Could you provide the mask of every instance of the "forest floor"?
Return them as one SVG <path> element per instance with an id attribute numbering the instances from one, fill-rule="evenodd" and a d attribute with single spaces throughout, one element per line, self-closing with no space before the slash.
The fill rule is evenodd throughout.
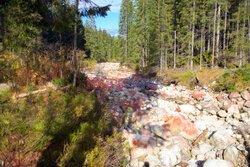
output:
<path id="1" fill-rule="evenodd" d="M 133 71 L 119 65 L 118 63 L 101 63 L 90 69 L 85 69 L 81 70 L 87 75 L 87 88 L 97 90 L 97 96 L 100 102 L 104 103 L 108 103 L 108 110 L 112 115 L 114 120 L 121 128 L 123 135 L 128 143 L 131 151 L 127 153 L 127 158 L 129 165 L 135 167 L 148 166 L 152 167 L 157 166 L 204 166 L 208 167 L 221 166 L 249 166 L 249 160 L 250 110 L 250 95 L 248 91 L 227 93 L 223 92 L 217 93 L 207 86 L 195 86 L 191 89 L 186 86 L 178 84 L 166 84 L 163 79 L 147 79 L 137 76 Z M 211 71 L 206 80 L 215 80 L 214 76 L 222 75 L 222 72 Z M 189 83 L 193 74 L 192 72 L 181 77 Z M 205 72 L 198 73 L 202 76 Z"/>

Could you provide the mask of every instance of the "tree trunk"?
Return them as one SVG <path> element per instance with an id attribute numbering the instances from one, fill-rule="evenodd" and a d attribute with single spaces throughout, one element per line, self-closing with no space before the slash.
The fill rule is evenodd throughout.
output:
<path id="1" fill-rule="evenodd" d="M 4 21 L 4 17 L 2 12 L 0 10 L 1 24 L 1 30 L 2 40 L 1 38 L 2 42 L 2 50 L 6 49 L 5 48 L 5 44 L 4 42 L 5 36 L 5 32 Z"/>
<path id="2" fill-rule="evenodd" d="M 168 69 L 168 47 L 166 45 L 165 52 L 165 62 L 164 60 L 165 64 L 165 69 Z"/>
<path id="3" fill-rule="evenodd" d="M 159 27 L 158 25 L 160 40 L 159 38 L 160 42 L 159 44 L 160 44 L 159 48 L 160 50 L 159 54 L 160 68 L 160 73 L 162 73 L 163 66 L 162 63 L 162 37 L 163 39 L 162 34 L 161 19 L 160 15 L 161 9 L 160 11 L 161 7 L 160 9 L 160 2 L 162 1 L 158 1 L 158 19 Z"/>
<path id="4" fill-rule="evenodd" d="M 214 23 L 213 38 L 213 44 L 212 57 L 212 61 L 211 65 L 212 63 L 212 68 L 214 68 L 214 60 L 215 46 L 215 37 L 216 33 L 215 35 L 216 31 L 216 20 L 217 6 L 217 0 L 216 0 L 215 4 L 214 19 Z"/>
<path id="5" fill-rule="evenodd" d="M 225 54 L 226 48 L 226 41 L 227 33 L 226 35 L 227 29 L 227 5 L 226 3 L 225 16 L 224 28 L 224 32 L 223 36 L 224 34 L 223 41 L 223 53 L 224 63 L 224 67 L 225 69 L 227 65 L 226 52 Z"/>
<path id="6" fill-rule="evenodd" d="M 202 26 L 201 31 L 200 44 L 200 69 L 202 69 L 202 60 L 203 46 L 203 33 L 204 29 Z"/>
<path id="7" fill-rule="evenodd" d="M 77 30 L 78 14 L 78 8 L 79 0 L 76 0 L 75 3 L 75 17 L 74 32 L 74 45 L 73 56 L 74 72 L 73 87 L 76 87 L 77 79 L 78 68 L 77 67 L 77 57 L 76 53 L 77 47 Z"/>
<path id="8" fill-rule="evenodd" d="M 188 47 L 188 51 L 189 51 L 188 55 L 188 59 L 187 64 L 189 70 L 190 67 L 190 63 L 189 65 L 190 61 L 189 63 L 190 57 L 190 53 L 191 43 L 190 45 L 191 41 L 189 39 Z"/>
<path id="9" fill-rule="evenodd" d="M 126 5 L 126 33 L 125 46 L 125 58 L 124 63 L 128 58 L 128 10 Z"/>
<path id="10" fill-rule="evenodd" d="M 245 0 L 244 12 L 243 25 L 243 29 L 242 38 L 244 42 L 244 43 L 241 47 L 242 53 L 241 60 L 242 58 L 242 66 L 244 64 L 245 60 L 245 48 L 244 50 L 245 46 L 245 42 L 246 44 L 247 42 L 247 40 L 245 40 L 245 35 L 246 21 L 246 17 L 245 17 L 247 14 L 247 0 Z"/>
<path id="11" fill-rule="evenodd" d="M 248 45 L 250 42 L 250 18 L 248 14 Z M 248 54 L 247 58 L 247 62 L 250 63 L 250 47 L 248 47 L 248 52 L 247 56 Z M 248 0 L 248 6 L 250 4 L 250 0 Z"/>
<path id="12" fill-rule="evenodd" d="M 219 48 L 220 34 L 220 16 L 221 6 L 219 3 L 218 10 L 218 16 L 217 31 L 217 38 L 216 42 L 217 40 L 216 45 L 216 67 L 218 67 L 219 63 Z"/>
<path id="13" fill-rule="evenodd" d="M 176 67 L 176 31 L 174 31 L 174 70 Z"/>
<path id="14" fill-rule="evenodd" d="M 195 2 L 194 0 L 193 7 L 194 9 L 193 18 L 192 33 L 192 46 L 191 50 L 192 48 L 191 53 L 191 63 L 190 61 L 191 65 L 191 69 L 193 69 L 193 64 L 194 50 L 194 36 L 195 22 Z"/>
<path id="15" fill-rule="evenodd" d="M 207 46 L 208 44 L 207 49 L 208 53 L 210 50 L 210 48 L 211 36 L 209 35 L 208 38 L 208 43 Z M 208 30 L 209 34 L 210 34 L 210 23 L 209 26 Z"/>
<path id="16" fill-rule="evenodd" d="M 240 12 L 238 9 L 237 18 L 237 23 L 236 27 L 237 25 L 236 30 L 236 51 L 235 56 L 237 60 L 238 58 L 238 43 L 239 29 L 239 12 Z M 241 66 L 241 58 L 240 56 L 240 61 L 239 66 Z"/>

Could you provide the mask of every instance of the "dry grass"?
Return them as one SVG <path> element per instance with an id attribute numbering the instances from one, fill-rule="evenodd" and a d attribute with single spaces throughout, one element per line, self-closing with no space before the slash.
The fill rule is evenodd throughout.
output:
<path id="1" fill-rule="evenodd" d="M 213 82 L 214 81 L 219 77 L 225 73 L 227 71 L 224 69 L 207 69 L 197 70 L 179 69 L 173 69 L 166 71 L 158 76 L 161 77 L 163 79 L 163 83 L 167 84 L 177 82 L 181 84 L 186 85 L 190 87 L 192 87 L 194 86 L 195 78 L 197 77 L 198 80 L 200 85 L 208 85 L 208 84 Z"/>
<path id="2" fill-rule="evenodd" d="M 226 72 L 226 69 L 205 69 L 201 70 L 197 72 L 197 76 L 199 80 L 202 85 L 209 85 L 207 84 L 211 83 L 221 76 Z"/>

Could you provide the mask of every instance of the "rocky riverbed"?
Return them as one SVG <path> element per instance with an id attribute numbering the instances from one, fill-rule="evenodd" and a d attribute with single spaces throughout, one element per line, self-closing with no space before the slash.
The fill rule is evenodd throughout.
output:
<path id="1" fill-rule="evenodd" d="M 95 69 L 81 69 L 87 76 L 87 88 L 96 90 L 97 96 L 102 103 L 108 103 L 108 110 L 113 115 L 113 120 L 121 129 L 125 138 L 129 145 L 131 151 L 127 158 L 129 162 L 128 166 L 135 167 L 156 167 L 161 166 L 170 167 L 174 166 L 185 167 L 194 167 L 198 166 L 211 167 L 216 167 L 249 166 L 250 126 L 250 95 L 247 90 L 241 93 L 235 92 L 230 94 L 222 93 L 215 93 L 208 89 L 197 87 L 193 91 L 184 86 L 178 85 L 163 86 L 159 80 L 153 80 L 137 77 L 133 71 L 125 67 L 120 67 L 119 63 L 102 63 L 96 65 Z"/>

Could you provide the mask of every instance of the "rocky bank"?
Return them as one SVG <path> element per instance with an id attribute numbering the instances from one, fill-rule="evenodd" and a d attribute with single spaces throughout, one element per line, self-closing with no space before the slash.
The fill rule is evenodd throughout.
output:
<path id="1" fill-rule="evenodd" d="M 195 167 L 199 166 L 210 167 L 226 167 L 249 166 L 250 126 L 250 95 L 247 90 L 241 93 L 235 92 L 230 94 L 222 93 L 215 93 L 200 87 L 190 90 L 186 86 L 177 85 L 163 86 L 159 80 L 153 80 L 137 77 L 133 71 L 125 67 L 121 67 L 119 63 L 102 63 L 96 65 L 95 69 L 81 69 L 87 76 L 87 88 L 96 90 L 97 96 L 101 102 L 108 103 L 108 111 L 112 114 L 114 122 L 121 127 L 121 130 L 129 145 L 131 152 L 126 156 L 129 162 L 128 166 L 135 167 L 158 167 L 162 166 L 169 167 L 175 166 L 184 167 Z"/>

